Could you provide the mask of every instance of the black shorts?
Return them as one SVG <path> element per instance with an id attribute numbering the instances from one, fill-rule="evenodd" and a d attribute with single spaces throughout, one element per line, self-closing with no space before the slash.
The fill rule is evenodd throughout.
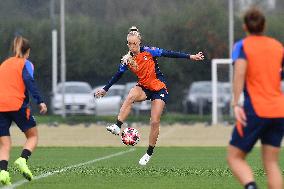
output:
<path id="1" fill-rule="evenodd" d="M 247 124 L 244 128 L 240 125 L 235 127 L 233 131 L 232 136 L 230 143 L 232 145 L 240 149 L 245 152 L 249 153 L 259 138 L 262 144 L 265 144 L 270 145 L 276 147 L 280 147 L 281 145 L 282 140 L 284 132 L 284 119 L 282 118 L 261 118 L 257 116 L 253 115 L 249 116 L 247 116 Z"/>
<path id="2" fill-rule="evenodd" d="M 26 132 L 29 129 L 36 126 L 36 123 L 34 118 L 30 113 L 30 109 L 28 108 L 22 108 L 18 111 L 6 112 L 0 112 L 0 137 L 3 136 L 10 136 L 10 134 L 9 130 L 12 123 L 13 120 L 21 130 L 22 132 Z"/>
<path id="3" fill-rule="evenodd" d="M 168 97 L 169 99 L 169 94 L 167 90 L 165 88 L 158 90 L 160 91 L 155 91 L 147 89 L 144 87 L 140 85 L 137 85 L 142 88 L 142 89 L 145 93 L 147 97 L 146 100 L 150 100 L 152 101 L 156 99 L 159 99 L 163 100 L 167 105 Z"/>

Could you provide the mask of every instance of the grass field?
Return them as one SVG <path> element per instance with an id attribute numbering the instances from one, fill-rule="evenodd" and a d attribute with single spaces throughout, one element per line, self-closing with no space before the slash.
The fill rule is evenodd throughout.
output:
<path id="1" fill-rule="evenodd" d="M 138 160 L 145 153 L 145 148 L 139 147 L 135 148 L 123 147 L 39 147 L 29 161 L 29 163 L 36 179 L 28 184 L 15 169 L 10 162 L 9 169 L 13 183 L 12 188 L 47 189 L 53 188 L 66 189 L 90 188 L 107 189 L 119 188 L 128 189 L 182 189 L 186 188 L 195 189 L 201 189 L 242 188 L 236 181 L 229 170 L 225 161 L 226 151 L 226 147 L 160 147 L 156 148 L 155 154 L 147 166 L 143 167 L 138 165 Z M 257 181 L 261 188 L 266 188 L 265 183 L 265 176 L 261 164 L 260 153 L 260 149 L 256 148 L 248 159 L 254 170 Z M 11 161 L 14 161 L 21 151 L 21 148 L 13 148 L 12 152 Z M 284 154 L 282 151 L 281 158 L 281 167 L 284 168 Z"/>
<path id="2" fill-rule="evenodd" d="M 104 123 L 106 122 L 111 123 L 115 120 L 116 120 L 117 115 L 109 116 L 87 115 L 68 115 L 65 119 L 60 116 L 54 115 L 41 116 L 35 115 L 36 119 L 39 123 L 54 124 L 61 124 L 63 123 L 71 125 L 83 123 L 87 124 L 90 123 L 98 123 L 102 122 Z M 211 115 L 204 115 L 202 116 L 194 114 L 190 114 L 170 113 L 164 113 L 162 118 L 160 122 L 168 124 L 182 123 L 209 122 L 211 121 Z M 127 118 L 127 122 L 130 123 L 137 123 L 137 122 L 149 124 L 150 112 L 148 112 L 140 115 L 139 116 L 135 115 L 131 115 Z M 226 120 L 232 120 L 228 116 L 224 116 L 225 121 Z"/>

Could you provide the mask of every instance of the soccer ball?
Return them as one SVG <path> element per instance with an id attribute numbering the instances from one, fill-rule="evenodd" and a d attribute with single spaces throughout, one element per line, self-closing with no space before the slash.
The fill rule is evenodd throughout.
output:
<path id="1" fill-rule="evenodd" d="M 130 145 L 132 146 L 136 145 L 139 141 L 140 140 L 140 136 L 138 132 L 139 131 L 134 128 L 125 128 L 122 133 L 121 135 L 121 139 L 124 144 L 128 146 Z"/>

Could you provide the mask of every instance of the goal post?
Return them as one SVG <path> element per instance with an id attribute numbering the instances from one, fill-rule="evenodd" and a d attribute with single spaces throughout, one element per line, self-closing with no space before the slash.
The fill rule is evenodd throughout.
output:
<path id="1" fill-rule="evenodd" d="M 219 116 L 223 114 L 220 107 L 222 107 L 224 103 L 224 95 L 220 93 L 224 92 L 220 87 L 222 82 L 226 81 L 229 92 L 230 97 L 229 102 L 231 99 L 231 94 L 232 89 L 231 88 L 232 78 L 233 72 L 232 59 L 212 59 L 211 75 L 212 79 L 212 125 L 216 125 L 216 124 L 220 123 Z M 218 73 L 218 68 L 220 67 L 225 67 L 226 71 L 219 74 Z M 229 104 L 229 110 L 228 115 L 232 116 L 232 111 Z M 219 78 L 221 77 L 217 77 L 221 75 L 223 77 Z"/>

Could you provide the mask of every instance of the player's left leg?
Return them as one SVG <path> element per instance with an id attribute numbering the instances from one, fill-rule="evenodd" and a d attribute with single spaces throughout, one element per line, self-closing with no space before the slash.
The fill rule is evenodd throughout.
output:
<path id="1" fill-rule="evenodd" d="M 246 189 L 248 188 L 253 189 L 257 188 L 254 178 L 253 173 L 250 167 L 246 161 L 247 154 L 250 152 L 257 141 L 261 136 L 263 136 L 267 128 L 270 124 L 270 119 L 261 118 L 256 115 L 247 115 L 247 123 L 245 127 L 237 123 L 233 130 L 231 139 L 228 147 L 227 154 L 227 160 L 228 164 L 232 171 L 234 175 L 244 187 Z"/>
<path id="2" fill-rule="evenodd" d="M 117 118 L 117 123 L 106 127 L 107 131 L 115 135 L 119 135 L 120 134 L 121 126 L 131 112 L 132 106 L 134 102 L 138 102 L 146 100 L 147 97 L 145 93 L 141 87 L 139 86 L 134 86 L 130 91 L 123 103 Z"/>
<path id="3" fill-rule="evenodd" d="M 262 157 L 265 170 L 265 171 L 267 174 L 268 184 L 268 188 L 271 189 L 282 189 L 283 187 L 283 180 L 280 168 L 278 163 L 279 157 L 280 148 L 269 145 L 262 145 Z"/>
<path id="4" fill-rule="evenodd" d="M 160 124 L 160 120 L 163 110 L 165 106 L 165 102 L 161 99 L 156 99 L 152 101 L 151 113 L 151 117 L 150 124 L 151 125 L 149 137 L 149 146 L 147 151 L 145 155 L 140 159 L 139 164 L 142 165 L 146 165 L 150 159 L 153 153 L 154 148 L 156 144 L 159 134 Z"/>
<path id="5" fill-rule="evenodd" d="M 262 158 L 265 171 L 267 175 L 268 184 L 268 188 L 271 189 L 282 189 L 283 187 L 283 179 L 280 167 L 279 166 L 279 155 L 281 147 L 281 145 L 284 133 L 284 120 L 283 118 L 279 118 L 277 119 L 272 119 L 271 124 L 266 128 L 265 132 L 262 136 L 261 138 L 262 148 Z"/>

